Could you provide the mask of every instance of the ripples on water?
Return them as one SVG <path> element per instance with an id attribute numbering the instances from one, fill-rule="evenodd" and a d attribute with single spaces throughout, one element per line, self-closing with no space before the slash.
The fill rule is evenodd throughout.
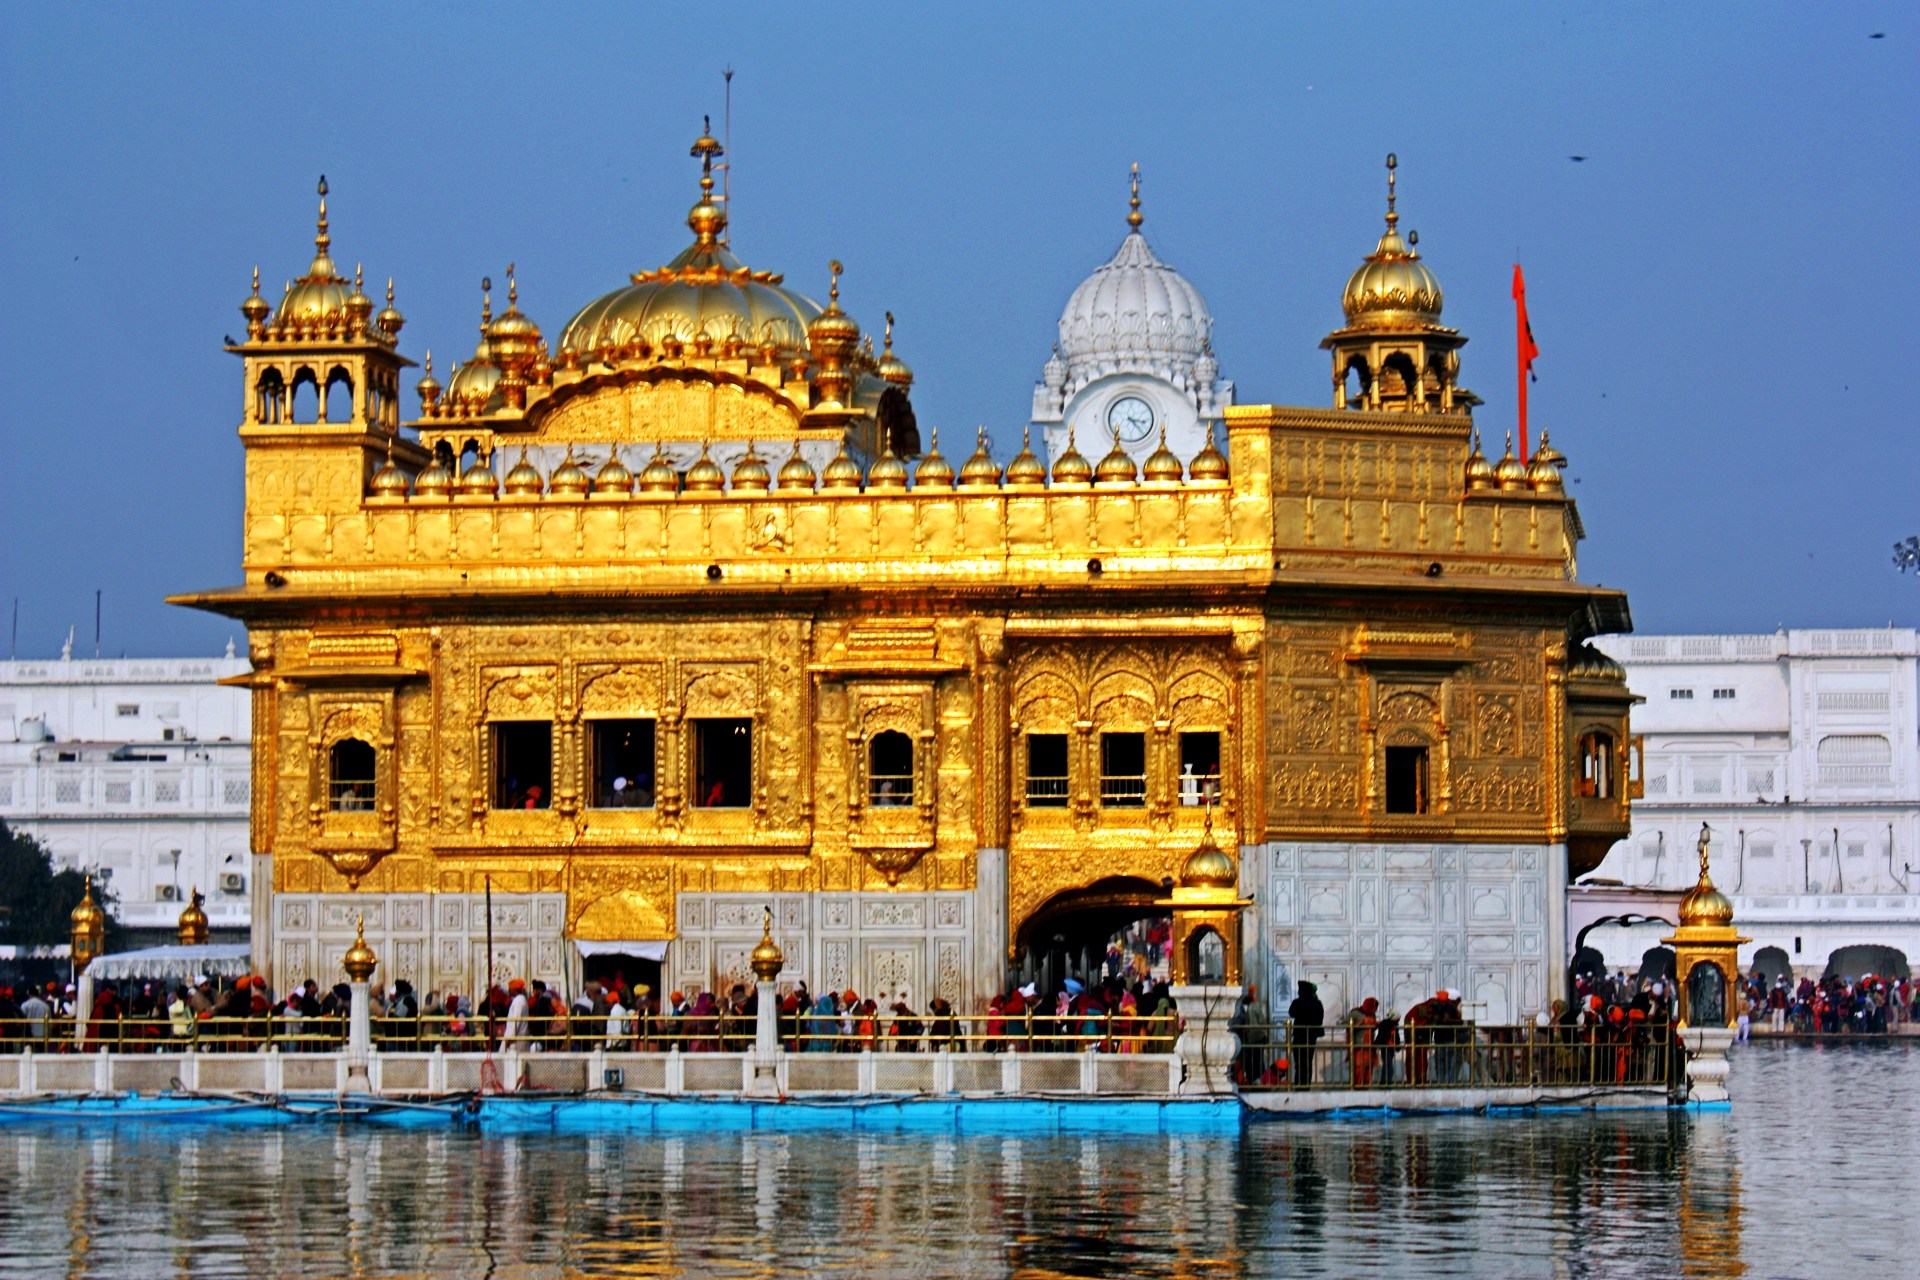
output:
<path id="1" fill-rule="evenodd" d="M 1733 1114 L 1694 1116 L 1665 1112 L 1260 1123 L 1239 1138 L 774 1134 L 485 1138 L 470 1134 L 300 1127 L 257 1131 L 121 1125 L 0 1127 L 0 1276 L 496 1276 L 503 1280 L 584 1275 L 1143 1276 L 1890 1277 L 1914 1273 L 1914 1253 L 1903 1241 L 1901 1192 L 1920 1163 L 1920 1129 L 1908 1108 L 1920 1054 L 1910 1043 L 1751 1047 L 1735 1055 Z"/>

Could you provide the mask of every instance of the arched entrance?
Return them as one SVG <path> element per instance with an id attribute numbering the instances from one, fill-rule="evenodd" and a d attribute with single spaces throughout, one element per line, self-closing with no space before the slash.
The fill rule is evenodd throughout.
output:
<path id="1" fill-rule="evenodd" d="M 1114 975 L 1130 983 L 1143 971 L 1156 979 L 1165 973 L 1171 929 L 1171 912 L 1154 904 L 1167 896 L 1167 888 L 1139 877 L 1110 877 L 1080 889 L 1065 891 L 1047 900 L 1020 925 L 1015 940 L 1016 984 L 1035 983 L 1043 995 L 1053 992 L 1070 976 L 1090 984 Z"/>
<path id="2" fill-rule="evenodd" d="M 1904 952 L 1891 946 L 1861 944 L 1842 947 L 1831 953 L 1823 976 L 1858 979 L 1870 974 L 1885 978 L 1902 979 L 1910 976 L 1908 961 Z"/>
<path id="3" fill-rule="evenodd" d="M 1757 950 L 1753 956 L 1752 971 L 1759 973 L 1769 988 L 1779 980 L 1792 978 L 1792 968 L 1790 960 L 1785 950 L 1777 946 L 1766 946 Z"/>

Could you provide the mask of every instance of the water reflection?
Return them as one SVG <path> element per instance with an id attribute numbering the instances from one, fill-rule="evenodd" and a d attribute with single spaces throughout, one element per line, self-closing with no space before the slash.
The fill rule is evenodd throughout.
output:
<path id="1" fill-rule="evenodd" d="M 1238 1138 L 1171 1136 L 741 1134 L 490 1138 L 449 1131 L 398 1133 L 350 1129 L 208 1130 L 174 1127 L 0 1128 L 0 1274 L 244 1276 L 909 1275 L 1005 1276 L 1402 1275 L 1741 1276 L 1750 1257 L 1766 1256 L 1768 1275 L 1833 1274 L 1849 1248 L 1866 1260 L 1898 1238 L 1834 1238 L 1834 1203 L 1782 1195 L 1756 1214 L 1742 1199 L 1742 1185 L 1803 1188 L 1821 1161 L 1844 1164 L 1857 1186 L 1887 1185 L 1920 1162 L 1920 1137 L 1883 1113 L 1805 1106 L 1808 1096 L 1873 1097 L 1914 1061 L 1908 1050 L 1845 1056 L 1767 1047 L 1736 1060 L 1739 1111 L 1700 1117 L 1668 1112 L 1263 1123 Z"/>

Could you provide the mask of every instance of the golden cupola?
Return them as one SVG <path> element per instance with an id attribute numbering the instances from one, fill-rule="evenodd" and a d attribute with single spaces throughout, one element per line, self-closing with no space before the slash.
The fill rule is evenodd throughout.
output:
<path id="1" fill-rule="evenodd" d="M 517 308 L 517 282 L 514 263 L 507 267 L 508 309 L 485 326 L 485 337 L 491 364 L 500 371 L 499 386 L 504 403 L 515 409 L 524 408 L 526 401 L 526 387 L 532 380 L 533 370 L 543 351 L 543 339 L 537 325 Z"/>
<path id="2" fill-rule="evenodd" d="M 1066 449 L 1054 460 L 1051 477 L 1054 484 L 1084 485 L 1091 482 L 1093 475 L 1092 464 L 1078 451 L 1075 439 L 1075 429 L 1070 425 Z"/>
<path id="3" fill-rule="evenodd" d="M 1001 471 L 991 456 L 985 427 L 981 426 L 978 431 L 976 452 L 962 465 L 958 482 L 960 488 L 980 488 L 999 487 L 1001 480 Z"/>
<path id="4" fill-rule="evenodd" d="M 503 487 L 505 494 L 511 497 L 539 496 L 544 488 L 544 480 L 537 468 L 529 461 L 527 449 L 523 446 L 517 463 L 506 475 Z"/>
<path id="5" fill-rule="evenodd" d="M 378 499 L 402 499 L 407 496 L 410 486 L 409 476 L 394 463 L 390 436 L 389 443 L 383 463 L 371 478 L 369 485 L 371 496 Z"/>
<path id="6" fill-rule="evenodd" d="M 853 373 L 850 367 L 859 346 L 860 331 L 858 324 L 839 307 L 839 277 L 844 268 L 837 259 L 830 263 L 829 305 L 808 327 L 809 354 L 813 363 L 814 408 L 830 410 L 847 408 L 850 400 Z"/>
<path id="7" fill-rule="evenodd" d="M 634 490 L 635 482 L 633 474 L 622 461 L 616 448 L 610 451 L 608 459 L 595 474 L 591 491 L 595 495 L 630 495 Z"/>
<path id="8" fill-rule="evenodd" d="M 492 280 L 488 277 L 482 279 L 483 303 L 480 325 L 481 336 L 473 356 L 466 362 L 456 366 L 440 399 L 440 406 L 445 416 L 479 417 L 493 408 L 502 375 L 494 360 L 489 331 L 493 323 L 490 293 Z"/>
<path id="9" fill-rule="evenodd" d="M 588 303 L 562 329 L 559 345 L 563 361 L 640 346 L 649 351 L 706 347 L 717 352 L 755 352 L 765 365 L 785 365 L 808 355 L 808 327 L 823 309 L 808 297 L 782 286 L 782 275 L 748 268 L 730 250 L 726 236 L 728 210 L 714 195 L 713 161 L 725 153 L 708 129 L 694 142 L 690 153 L 703 163 L 699 197 L 686 218 L 695 241 L 664 267 L 632 273 L 629 284 Z"/>
<path id="10" fill-rule="evenodd" d="M 1031 449 L 1031 426 L 1023 428 L 1022 450 L 1009 462 L 1004 478 L 1008 486 L 1043 486 L 1047 478 L 1047 467 Z"/>
<path id="11" fill-rule="evenodd" d="M 873 490 L 891 491 L 907 489 L 908 470 L 904 462 L 888 447 L 870 469 L 868 477 L 868 489 Z"/>
<path id="12" fill-rule="evenodd" d="M 1444 301 L 1440 284 L 1417 251 L 1418 233 L 1399 234 L 1397 204 L 1397 157 L 1389 153 L 1386 226 L 1374 249 L 1351 274 L 1341 297 L 1345 324 L 1320 343 L 1333 353 L 1334 407 L 1422 413 L 1468 412 L 1479 398 L 1457 386 L 1458 350 L 1468 340 L 1439 322 Z"/>
<path id="13" fill-rule="evenodd" d="M 1148 457 L 1143 467 L 1143 478 L 1152 483 L 1178 483 L 1183 477 L 1184 469 L 1177 455 L 1167 447 L 1167 422 L 1163 419 L 1160 424 L 1159 441 L 1156 450 Z"/>
<path id="14" fill-rule="evenodd" d="M 1507 434 L 1505 452 L 1493 469 L 1498 490 L 1512 492 L 1524 490 L 1527 486 L 1527 467 L 1514 453 L 1512 432 Z"/>
<path id="15" fill-rule="evenodd" d="M 680 484 L 680 476 L 662 452 L 657 442 L 655 452 L 638 477 L 638 488 L 641 493 L 658 494 L 671 494 L 678 491 Z"/>
<path id="16" fill-rule="evenodd" d="M 913 382 L 913 374 L 909 366 L 894 353 L 893 342 L 894 315 L 890 311 L 885 313 L 884 344 L 876 365 L 876 374 L 888 383 L 904 388 L 910 388 Z"/>
<path id="17" fill-rule="evenodd" d="M 575 459 L 571 445 L 569 445 L 561 463 L 548 479 L 548 491 L 554 497 L 577 498 L 586 495 L 591 487 L 591 480 L 587 472 Z"/>
<path id="18" fill-rule="evenodd" d="M 801 452 L 800 441 L 796 438 L 791 456 L 782 464 L 777 474 L 777 483 L 780 490 L 810 492 L 816 488 L 817 473 Z"/>
<path id="19" fill-rule="evenodd" d="M 1480 435 L 1476 428 L 1472 438 L 1472 450 L 1465 465 L 1464 474 L 1465 489 L 1469 492 L 1485 491 L 1495 488 L 1497 481 L 1494 466 L 1483 454 Z"/>
<path id="20" fill-rule="evenodd" d="M 349 317 L 348 302 L 353 293 L 348 281 L 338 272 L 330 253 L 331 242 L 327 206 L 328 185 L 323 174 L 318 183 L 319 207 L 314 257 L 305 274 L 288 285 L 285 295 L 273 316 L 270 327 L 278 337 L 346 336 Z"/>
<path id="21" fill-rule="evenodd" d="M 1137 477 L 1136 465 L 1131 457 L 1121 445 L 1119 436 L 1116 431 L 1109 452 L 1102 458 L 1095 471 L 1095 482 L 1104 485 L 1124 485 L 1133 483 Z"/>
<path id="22" fill-rule="evenodd" d="M 950 489 L 954 486 L 955 474 L 951 466 L 941 454 L 938 447 L 938 430 L 936 426 L 931 433 L 928 452 L 923 455 L 914 469 L 914 484 L 916 489 L 943 490 Z"/>
<path id="23" fill-rule="evenodd" d="M 1217 449 L 1211 429 L 1209 430 L 1204 448 L 1190 462 L 1187 469 L 1188 478 L 1193 481 L 1224 482 L 1229 478 L 1229 460 Z"/>
<path id="24" fill-rule="evenodd" d="M 731 478 L 731 488 L 737 492 L 766 493 L 771 488 L 772 473 L 755 451 L 753 443 L 749 441 L 746 453 L 735 466 Z"/>
<path id="25" fill-rule="evenodd" d="M 822 475 L 822 488 L 829 490 L 857 490 L 861 488 L 862 477 L 859 465 L 849 453 L 843 436 L 837 455 L 829 461 Z"/>
<path id="26" fill-rule="evenodd" d="M 701 454 L 685 474 L 683 486 L 687 492 L 719 492 L 724 488 L 725 476 L 720 467 L 709 456 L 708 445 L 703 441 Z"/>
<path id="27" fill-rule="evenodd" d="M 1527 486 L 1536 492 L 1548 494 L 1559 494 L 1564 492 L 1562 470 L 1566 464 L 1566 457 L 1551 446 L 1548 433 L 1542 430 L 1540 443 L 1528 465 L 1527 472 Z"/>

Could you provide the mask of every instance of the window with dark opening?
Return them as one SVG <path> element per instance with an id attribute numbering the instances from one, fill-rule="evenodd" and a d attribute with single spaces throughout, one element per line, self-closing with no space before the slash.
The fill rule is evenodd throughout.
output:
<path id="1" fill-rule="evenodd" d="M 869 743 L 869 802 L 876 807 L 899 807 L 912 805 L 914 788 L 913 767 L 913 743 L 906 734 L 894 730 L 876 734 Z"/>
<path id="2" fill-rule="evenodd" d="M 1428 812 L 1428 749 L 1423 746 L 1386 747 L 1386 812 L 1391 813 L 1420 814 Z"/>
<path id="3" fill-rule="evenodd" d="M 371 745 L 359 739 L 348 738 L 335 743 L 329 752 L 329 808 L 335 812 L 371 811 L 374 807 L 375 793 L 375 752 Z"/>
<path id="4" fill-rule="evenodd" d="M 751 800 L 752 728 L 751 719 L 699 719 L 694 721 L 695 775 L 695 802 L 698 807 L 717 808 L 747 807 Z"/>
<path id="5" fill-rule="evenodd" d="M 655 722 L 650 719 L 596 720 L 590 722 L 593 784 L 592 805 L 601 808 L 653 808 L 655 803 Z"/>
<path id="6" fill-rule="evenodd" d="M 1030 734 L 1026 735 L 1027 755 L 1026 804 L 1030 807 L 1065 807 L 1068 803 L 1069 788 L 1068 743 L 1066 734 Z"/>
<path id="7" fill-rule="evenodd" d="M 1220 801 L 1220 735 L 1216 732 L 1189 732 L 1179 736 L 1181 767 L 1179 783 L 1181 804 L 1185 806 L 1218 805 Z"/>
<path id="8" fill-rule="evenodd" d="M 504 721 L 491 724 L 495 785 L 493 803 L 496 809 L 535 810 L 550 808 L 552 784 L 552 729 L 550 721 Z"/>
<path id="9" fill-rule="evenodd" d="M 1613 797 L 1614 739 L 1608 734 L 1596 731 L 1583 736 L 1580 743 L 1581 771 L 1579 794 L 1585 797 L 1607 799 Z"/>
<path id="10" fill-rule="evenodd" d="M 1138 733 L 1103 733 L 1100 738 L 1101 762 L 1101 804 L 1105 807 L 1143 807 L 1145 802 L 1145 735 Z"/>

